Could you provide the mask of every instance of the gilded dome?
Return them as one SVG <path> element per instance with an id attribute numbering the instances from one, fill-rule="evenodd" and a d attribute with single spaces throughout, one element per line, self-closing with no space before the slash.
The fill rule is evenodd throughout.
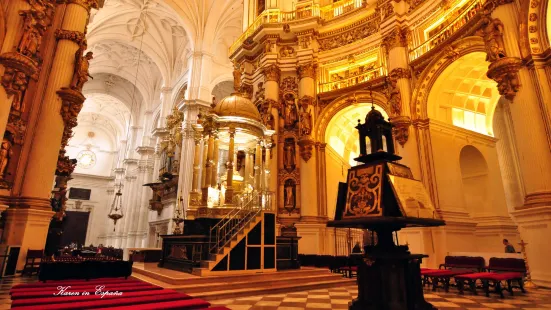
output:
<path id="1" fill-rule="evenodd" d="M 217 103 L 213 110 L 213 112 L 219 116 L 234 116 L 246 118 L 261 122 L 261 116 L 259 112 L 255 106 L 252 101 L 240 95 L 240 94 L 235 93 L 231 95 L 222 99 L 221 101 Z"/>

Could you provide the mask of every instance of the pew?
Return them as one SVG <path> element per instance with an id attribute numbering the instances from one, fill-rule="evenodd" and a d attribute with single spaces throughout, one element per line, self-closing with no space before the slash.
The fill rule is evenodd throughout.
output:
<path id="1" fill-rule="evenodd" d="M 481 257 L 457 256 L 445 256 L 445 262 L 439 266 L 439 269 L 428 269 L 422 268 L 421 273 L 423 286 L 428 285 L 432 285 L 432 289 L 434 292 L 438 288 L 444 288 L 445 292 L 449 291 L 450 282 L 452 278 L 458 275 L 467 274 L 479 271 L 483 271 L 485 267 L 485 260 Z"/>

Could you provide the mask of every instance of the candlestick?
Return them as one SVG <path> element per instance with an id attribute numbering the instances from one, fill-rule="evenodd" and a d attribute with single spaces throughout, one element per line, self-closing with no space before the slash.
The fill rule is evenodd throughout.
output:
<path id="1" fill-rule="evenodd" d="M 537 288 L 537 285 L 532 282 L 531 277 L 526 251 L 526 246 L 529 245 L 522 240 L 519 244 L 521 247 L 521 253 L 523 254 L 523 258 L 525 263 L 526 273 L 526 280 L 524 286 L 524 287 L 529 288 Z"/>

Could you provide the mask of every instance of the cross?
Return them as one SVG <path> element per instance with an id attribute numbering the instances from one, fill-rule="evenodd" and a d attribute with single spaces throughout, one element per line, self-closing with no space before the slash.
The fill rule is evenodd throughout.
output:
<path id="1" fill-rule="evenodd" d="M 521 250 L 524 252 L 526 245 L 528 245 L 528 243 L 525 243 L 522 239 L 521 242 L 518 244 L 521 246 Z"/>

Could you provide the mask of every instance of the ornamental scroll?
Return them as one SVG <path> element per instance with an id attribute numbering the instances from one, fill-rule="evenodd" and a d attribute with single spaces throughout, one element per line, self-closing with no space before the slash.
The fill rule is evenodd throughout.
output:
<path id="1" fill-rule="evenodd" d="M 379 164 L 374 166 L 365 167 L 361 166 L 354 167 L 350 169 L 348 177 L 348 191 L 343 218 L 356 218 L 367 217 L 382 216 L 382 208 L 381 204 L 383 165 Z"/>

